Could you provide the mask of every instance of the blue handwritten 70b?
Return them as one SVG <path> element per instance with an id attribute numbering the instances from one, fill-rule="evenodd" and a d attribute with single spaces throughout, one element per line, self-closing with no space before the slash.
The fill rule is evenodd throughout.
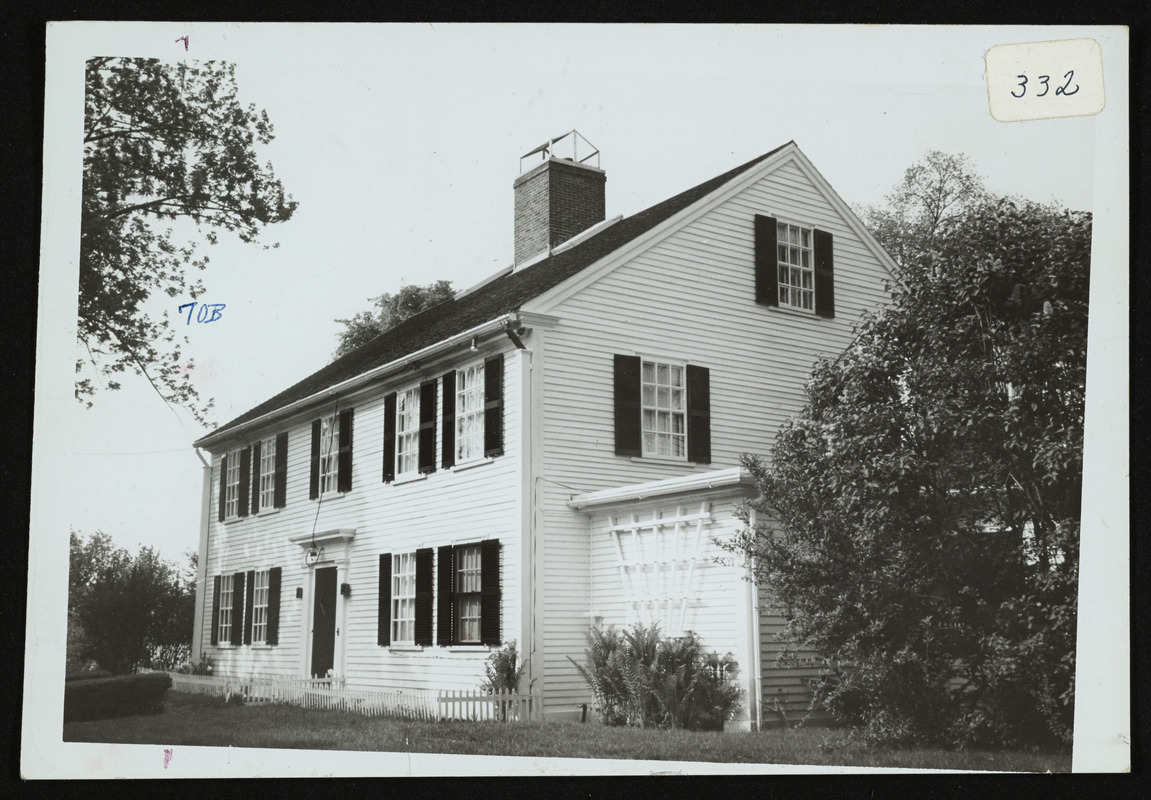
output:
<path id="1" fill-rule="evenodd" d="M 219 303 L 221 304 L 200 304 L 199 310 L 196 314 L 196 321 L 200 323 L 208 323 L 216 321 L 220 318 L 223 310 L 227 304 Z M 188 309 L 187 318 L 187 324 L 191 325 L 193 310 L 197 303 L 193 302 L 179 306 L 178 311 L 182 313 L 184 309 Z"/>

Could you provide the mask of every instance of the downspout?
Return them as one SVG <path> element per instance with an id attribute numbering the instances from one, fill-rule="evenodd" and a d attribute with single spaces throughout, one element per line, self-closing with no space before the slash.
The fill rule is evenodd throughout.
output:
<path id="1" fill-rule="evenodd" d="M 211 462 L 205 459 L 199 448 L 193 448 L 202 465 L 202 493 L 200 535 L 197 563 L 196 588 L 191 653 L 192 664 L 198 664 L 202 654 L 208 548 L 211 504 L 212 470 Z"/>
<path id="2" fill-rule="evenodd" d="M 747 568 L 748 601 L 750 605 L 749 623 L 751 644 L 750 667 L 752 674 L 752 686 L 749 686 L 753 730 L 763 730 L 763 702 L 762 691 L 763 687 L 762 664 L 762 649 L 760 624 L 759 587 L 755 580 L 755 574 L 750 562 Z M 756 509 L 749 509 L 749 527 L 754 530 Z"/>

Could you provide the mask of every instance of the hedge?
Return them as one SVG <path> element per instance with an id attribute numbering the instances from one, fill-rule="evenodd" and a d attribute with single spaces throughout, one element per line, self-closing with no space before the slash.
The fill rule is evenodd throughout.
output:
<path id="1" fill-rule="evenodd" d="M 68 673 L 65 678 L 66 682 L 100 679 L 114 677 L 112 672 L 102 669 L 91 669 Z"/>
<path id="2" fill-rule="evenodd" d="M 162 709 L 162 702 L 166 691 L 171 685 L 171 677 L 165 673 L 149 673 L 67 682 L 65 687 L 64 710 L 64 722 L 83 721 L 138 714 L 159 713 Z"/>

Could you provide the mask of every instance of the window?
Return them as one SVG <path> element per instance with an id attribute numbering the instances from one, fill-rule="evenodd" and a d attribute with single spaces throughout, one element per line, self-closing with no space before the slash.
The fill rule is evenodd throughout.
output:
<path id="1" fill-rule="evenodd" d="M 234 582 L 234 575 L 223 575 L 219 577 L 220 586 L 219 591 L 217 642 L 222 643 L 231 642 L 233 637 Z"/>
<path id="2" fill-rule="evenodd" d="M 319 488 L 320 494 L 333 491 L 337 488 L 338 468 L 339 434 L 336 417 L 334 415 L 320 419 L 320 483 Z"/>
<path id="3" fill-rule="evenodd" d="M 397 397 L 396 420 L 396 474 L 416 473 L 419 465 L 420 396 L 420 388 L 414 388 L 405 392 L 399 393 Z"/>
<path id="4" fill-rule="evenodd" d="M 276 466 L 277 444 L 277 437 L 271 437 L 261 441 L 259 445 L 259 480 L 257 488 L 259 508 L 265 509 L 277 507 L 275 493 L 277 474 Z"/>
<path id="5" fill-rule="evenodd" d="M 484 414 L 485 410 L 484 383 L 484 366 L 480 362 L 456 371 L 456 401 L 455 405 L 456 423 L 455 433 L 456 437 L 455 461 L 460 463 L 484 457 Z"/>
<path id="6" fill-rule="evenodd" d="M 455 584 L 457 619 L 455 638 L 456 643 L 481 643 L 481 555 L 479 544 L 456 548 L 456 565 Z"/>
<path id="7" fill-rule="evenodd" d="M 777 248 L 779 305 L 814 311 L 814 286 L 812 236 L 812 230 L 778 221 L 777 226 Z"/>
<path id="8" fill-rule="evenodd" d="M 240 468 L 241 464 L 240 451 L 236 450 L 226 454 L 224 462 L 224 518 L 232 518 L 238 516 L 238 505 L 240 489 Z"/>
<path id="9" fill-rule="evenodd" d="M 686 396 L 683 366 L 667 363 L 643 360 L 642 365 L 642 405 L 643 455 L 683 459 L 687 458 Z"/>
<path id="10" fill-rule="evenodd" d="M 266 644 L 268 639 L 269 603 L 269 571 L 254 571 L 253 582 L 252 628 L 252 644 Z"/>
<path id="11" fill-rule="evenodd" d="M 415 644 L 416 595 L 416 553 L 404 553 L 393 555 L 391 583 L 391 644 Z"/>
<path id="12" fill-rule="evenodd" d="M 615 354 L 614 359 L 615 455 L 634 457 L 652 457 L 706 464 L 711 462 L 710 417 L 710 371 L 705 367 L 620 354 Z"/>

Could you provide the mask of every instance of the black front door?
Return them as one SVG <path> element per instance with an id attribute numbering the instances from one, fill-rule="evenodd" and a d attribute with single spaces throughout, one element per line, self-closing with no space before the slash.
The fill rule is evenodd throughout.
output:
<path id="1" fill-rule="evenodd" d="M 337 567 L 328 567 L 315 570 L 311 673 L 315 677 L 325 677 L 328 671 L 334 667 Z"/>

